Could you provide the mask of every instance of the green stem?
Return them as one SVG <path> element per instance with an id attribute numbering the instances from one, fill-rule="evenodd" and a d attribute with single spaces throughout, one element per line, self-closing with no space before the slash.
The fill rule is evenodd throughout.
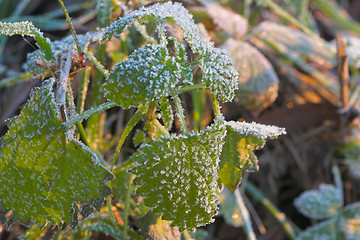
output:
<path id="1" fill-rule="evenodd" d="M 216 95 L 212 94 L 212 100 L 214 111 L 215 118 L 219 115 L 221 114 L 220 109 L 219 101 L 218 100 Z"/>
<path id="2" fill-rule="evenodd" d="M 165 135 L 169 136 L 170 134 L 166 128 L 165 130 L 165 127 L 156 119 L 154 119 L 151 121 L 154 126 L 164 135 Z"/>
<path id="3" fill-rule="evenodd" d="M 154 119 L 156 107 L 156 102 L 154 101 L 150 103 L 147 112 L 147 119 L 149 123 L 148 130 L 150 139 L 152 140 L 155 139 L 156 135 L 155 128 L 152 122 L 153 118 Z"/>
<path id="4" fill-rule="evenodd" d="M 279 6 L 277 4 L 270 0 L 255 0 L 263 4 L 274 12 L 281 17 L 286 20 L 292 23 L 303 31 L 310 36 L 315 37 L 319 39 L 319 37 L 306 26 L 300 22 L 286 11 Z"/>
<path id="5" fill-rule="evenodd" d="M 179 96 L 176 95 L 173 99 L 175 106 L 176 110 L 176 114 L 180 123 L 181 127 L 181 129 L 183 133 L 184 134 L 188 133 L 187 126 L 184 115 L 184 110 L 181 104 L 181 102 Z"/>
<path id="6" fill-rule="evenodd" d="M 242 11 L 241 14 L 244 18 L 248 19 L 250 15 L 251 5 L 253 1 L 254 0 L 244 0 L 243 3 Z"/>
<path id="7" fill-rule="evenodd" d="M 114 214 L 112 210 L 111 200 L 111 196 L 110 194 L 107 198 L 107 205 L 110 217 L 110 219 L 114 226 L 117 226 L 117 224 Z"/>
<path id="8" fill-rule="evenodd" d="M 296 225 L 286 218 L 286 215 L 278 210 L 254 185 L 249 182 L 246 182 L 245 189 L 247 193 L 251 196 L 257 201 L 261 202 L 276 219 L 279 223 L 287 235 L 290 239 L 295 240 L 296 238 L 296 233 L 300 232 L 299 228 Z"/>
<path id="9" fill-rule="evenodd" d="M 89 60 L 93 63 L 97 70 L 99 70 L 104 77 L 107 77 L 109 75 L 109 71 L 106 69 L 105 68 L 101 63 L 102 62 L 100 62 L 88 51 L 84 50 L 84 52 L 85 56 L 89 58 Z"/>
<path id="10" fill-rule="evenodd" d="M 128 239 L 128 220 L 129 216 L 130 204 L 132 188 L 132 178 L 129 178 L 127 183 L 128 185 L 128 190 L 127 188 L 125 199 L 124 214 L 123 218 L 124 222 L 124 235 L 123 239 L 126 240 Z"/>
<path id="11" fill-rule="evenodd" d="M 199 90 L 203 90 L 207 88 L 206 85 L 207 84 L 197 84 L 193 85 L 189 85 L 176 88 L 172 95 L 178 95 L 178 94 L 187 92 Z"/>
<path id="12" fill-rule="evenodd" d="M 333 175 L 336 187 L 338 189 L 339 193 L 342 198 L 342 204 L 344 203 L 343 194 L 343 185 L 340 172 L 338 165 L 335 163 L 333 163 L 332 170 Z"/>
<path id="13" fill-rule="evenodd" d="M 240 214 L 243 221 L 244 230 L 245 230 L 247 237 L 248 240 L 256 240 L 256 238 L 252 225 L 249 213 L 245 205 L 240 193 L 239 188 L 237 188 L 234 193 L 236 198 L 237 204 L 240 210 Z"/>
<path id="14" fill-rule="evenodd" d="M 71 21 L 70 17 L 62 0 L 58 0 L 59 4 L 60 4 L 62 9 L 64 13 L 70 29 L 74 39 L 79 55 L 80 54 L 82 53 L 82 50 L 78 41 L 76 33 L 72 24 Z"/>
<path id="15" fill-rule="evenodd" d="M 81 138 L 83 142 L 86 146 L 90 146 L 90 144 L 88 140 L 88 138 L 84 129 L 83 124 L 82 126 L 81 122 L 77 122 L 79 123 L 76 123 L 76 125 L 78 128 Z"/>
<path id="16" fill-rule="evenodd" d="M 112 160 L 112 162 L 110 170 L 112 171 L 120 152 L 120 150 L 125 141 L 125 140 L 131 131 L 143 115 L 143 110 L 144 112 L 145 108 L 144 106 L 140 106 L 137 111 L 132 117 L 123 131 L 123 132 L 120 138 L 119 142 Z"/>
<path id="17" fill-rule="evenodd" d="M 20 74 L 14 77 L 6 78 L 1 80 L 0 83 L 0 89 L 4 87 L 10 86 L 18 83 L 21 82 L 30 80 L 32 77 L 33 76 L 29 73 L 23 73 L 25 74 Z"/>
<path id="18" fill-rule="evenodd" d="M 117 106 L 117 104 L 113 102 L 106 102 L 96 107 L 89 110 L 88 110 L 67 122 L 63 123 L 66 127 L 70 127 L 77 123 L 82 121 L 86 119 L 93 114 L 104 111 L 110 108 Z"/>
<path id="19" fill-rule="evenodd" d="M 90 83 L 90 78 L 91 68 L 89 67 L 85 67 L 81 72 L 79 88 L 78 87 L 77 106 L 77 112 L 80 114 L 82 114 L 84 110 L 85 102 L 88 89 L 89 81 Z"/>

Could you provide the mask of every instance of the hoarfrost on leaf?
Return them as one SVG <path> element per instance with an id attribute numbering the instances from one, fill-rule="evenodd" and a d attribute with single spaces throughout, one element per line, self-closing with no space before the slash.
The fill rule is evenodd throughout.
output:
<path id="1" fill-rule="evenodd" d="M 312 190 L 302 193 L 299 197 L 295 199 L 294 204 L 298 211 L 307 217 L 314 219 L 323 219 L 327 218 L 331 216 L 341 209 L 343 202 L 343 197 L 338 189 L 334 185 L 321 184 L 318 190 Z"/>
<path id="2" fill-rule="evenodd" d="M 34 26 L 32 22 L 26 21 L 22 21 L 24 22 L 13 22 L 15 23 L 0 22 L 0 34 L 4 34 L 9 36 L 16 35 L 20 35 L 24 36 L 24 35 L 32 37 L 35 39 L 37 44 L 41 50 L 44 55 L 45 59 L 48 60 L 53 59 L 53 53 L 50 46 L 50 41 L 49 39 L 44 37 L 42 32 L 39 29 Z"/>
<path id="3" fill-rule="evenodd" d="M 154 213 L 162 214 L 162 219 L 172 221 L 171 226 L 178 226 L 181 232 L 186 229 L 192 230 L 201 225 L 209 223 L 213 221 L 212 217 L 217 211 L 217 201 L 219 192 L 218 183 L 217 185 L 219 155 L 220 155 L 226 130 L 223 124 L 223 117 L 219 116 L 211 126 L 199 133 L 189 133 L 188 135 L 174 136 L 164 136 L 140 147 L 137 153 L 131 158 L 138 164 L 130 171 L 136 175 L 135 183 L 139 185 L 137 193 L 144 197 L 144 202 L 146 206 L 153 208 Z"/>
<path id="4" fill-rule="evenodd" d="M 54 84 L 53 80 L 46 80 L 41 88 L 33 90 L 29 100 L 19 115 L 8 123 L 9 132 L 1 138 L 0 153 L 0 199 L 3 208 L 14 212 L 10 222 L 20 220 L 25 223 L 30 219 L 40 226 L 44 226 L 48 221 L 60 225 L 64 222 L 68 223 L 71 227 L 75 227 L 78 220 L 78 211 L 84 218 L 93 212 L 93 208 L 99 210 L 105 197 L 111 193 L 105 182 L 112 179 L 113 175 L 100 165 L 94 154 L 83 148 L 82 145 L 66 136 L 67 129 L 61 122 L 59 118 L 59 112 L 56 107 L 52 88 Z M 82 203 L 79 209 L 76 203 Z"/>
<path id="5" fill-rule="evenodd" d="M 149 7 L 142 7 L 121 18 L 110 25 L 105 31 L 104 38 L 109 40 L 112 36 L 121 34 L 124 31 L 134 22 L 138 20 L 152 20 L 159 24 L 165 24 L 167 21 L 173 23 L 179 26 L 183 31 L 183 36 L 191 48 L 194 53 L 199 55 L 200 63 L 200 67 L 203 72 L 202 81 L 210 89 L 212 93 L 216 94 L 222 99 L 226 101 L 231 101 L 234 96 L 234 90 L 238 87 L 237 82 L 238 74 L 232 64 L 232 60 L 227 51 L 216 48 L 212 45 L 206 42 L 202 35 L 201 35 L 198 27 L 194 22 L 192 15 L 179 3 L 166 2 L 162 4 L 155 4 Z"/>
<path id="6" fill-rule="evenodd" d="M 135 107 L 141 104 L 145 104 L 149 101 L 159 100 L 163 97 L 169 96 L 175 87 L 180 83 L 185 83 L 189 81 L 188 79 L 182 79 L 183 73 L 185 71 L 192 71 L 190 69 L 180 65 L 186 56 L 182 55 L 170 56 L 166 47 L 153 44 L 148 44 L 136 50 L 129 56 L 129 60 L 119 62 L 110 73 L 108 77 L 108 81 L 103 85 L 106 91 L 106 97 L 120 106 L 124 108 Z M 182 44 L 177 44 L 176 47 L 183 48 Z"/>
<path id="7" fill-rule="evenodd" d="M 225 143 L 220 158 L 220 164 L 219 177 L 224 185 L 232 192 L 234 192 L 240 183 L 243 171 L 258 171 L 258 161 L 256 156 L 252 151 L 262 148 L 267 138 L 274 138 L 282 134 L 286 134 L 285 129 L 274 126 L 270 126 L 261 124 L 229 121 L 230 122 L 226 122 L 227 134 L 225 138 Z"/>

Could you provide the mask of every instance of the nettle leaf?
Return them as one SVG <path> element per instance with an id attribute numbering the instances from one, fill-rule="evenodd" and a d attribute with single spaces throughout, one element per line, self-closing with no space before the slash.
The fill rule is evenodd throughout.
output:
<path id="1" fill-rule="evenodd" d="M 138 20 L 152 20 L 159 24 L 164 24 L 167 22 L 173 23 L 179 26 L 183 31 L 183 35 L 193 52 L 199 55 L 200 62 L 199 65 L 203 72 L 202 81 L 210 89 L 212 93 L 217 94 L 222 99 L 226 101 L 231 101 L 234 96 L 234 90 L 238 88 L 237 81 L 238 74 L 232 64 L 232 60 L 227 51 L 216 48 L 211 44 L 207 43 L 201 34 L 198 27 L 194 22 L 192 15 L 179 3 L 166 2 L 162 4 L 157 4 L 147 7 L 142 7 L 121 18 L 110 25 L 105 31 L 104 38 L 109 39 L 115 35 L 119 35 L 129 27 L 134 22 Z"/>
<path id="2" fill-rule="evenodd" d="M 106 91 L 106 97 L 120 106 L 124 108 L 135 107 L 141 104 L 145 104 L 149 101 L 159 100 L 159 99 L 170 95 L 174 87 L 182 81 L 182 70 L 176 57 L 171 57 L 166 47 L 153 44 L 148 44 L 136 50 L 129 56 L 129 60 L 125 61 L 119 62 L 110 73 L 108 77 L 108 81 L 103 85 Z M 186 78 L 183 82 L 187 82 Z"/>
<path id="3" fill-rule="evenodd" d="M 72 49 L 77 51 L 74 39 L 72 35 L 66 37 L 61 40 L 52 42 L 50 44 L 51 50 L 53 54 L 54 62 L 47 62 L 48 67 L 52 65 L 58 66 L 60 59 L 65 52 Z M 28 72 L 35 76 L 44 74 L 48 71 L 46 64 L 44 63 L 45 66 L 39 66 L 39 62 L 42 58 L 40 51 L 38 50 L 27 54 L 27 60 L 22 67 Z M 103 31 L 96 31 L 92 32 L 87 32 L 86 34 L 78 35 L 77 36 L 79 44 L 82 50 L 87 50 L 90 44 L 98 42 L 102 39 Z"/>
<path id="4" fill-rule="evenodd" d="M 279 80 L 271 64 L 260 51 L 248 43 L 233 39 L 229 39 L 224 43 L 223 47 L 229 51 L 231 56 L 234 60 L 235 67 L 239 73 L 238 83 L 239 85 L 239 89 L 235 91 L 239 103 L 249 109 L 258 113 L 259 113 L 264 109 L 272 104 L 276 99 L 278 94 Z"/>
<path id="5" fill-rule="evenodd" d="M 80 143 L 67 137 L 67 128 L 61 123 L 52 91 L 53 80 L 44 81 L 43 87 L 33 90 L 30 99 L 22 110 L 20 115 L 9 122 L 9 132 L 1 138 L 0 155 L 0 199 L 2 208 L 14 211 L 9 223 L 19 220 L 25 223 L 30 219 L 38 225 L 43 226 L 49 221 L 60 225 L 64 221 L 74 228 L 78 220 L 78 210 L 84 218 L 93 212 L 93 208 L 99 210 L 105 197 L 111 193 L 105 182 L 112 179 L 113 175 L 100 165 L 95 154 Z"/>
<path id="6" fill-rule="evenodd" d="M 171 226 L 178 226 L 181 232 L 186 229 L 193 230 L 197 227 L 213 221 L 212 216 L 217 212 L 217 200 L 219 192 L 217 181 L 219 156 L 221 152 L 224 137 L 226 132 L 222 115 L 213 124 L 203 131 L 197 134 L 191 133 L 186 135 L 162 137 L 140 147 L 132 158 L 139 164 L 130 171 L 136 175 L 135 181 L 139 186 L 137 193 L 144 197 L 144 202 L 146 206 L 153 208 L 153 212 L 161 214 L 163 219 L 172 221 Z"/>
<path id="7" fill-rule="evenodd" d="M 320 239 L 333 240 L 337 240 L 336 234 L 337 230 L 334 217 L 326 221 L 324 221 L 309 228 L 304 231 L 303 231 L 297 236 L 297 240 L 312 240 L 317 239 L 322 240 Z"/>
<path id="8" fill-rule="evenodd" d="M 50 41 L 49 39 L 44 37 L 42 32 L 37 28 L 34 26 L 32 22 L 26 21 L 21 22 L 10 23 L 4 22 L 0 22 L 0 34 L 4 34 L 9 36 L 16 35 L 20 35 L 24 36 L 24 35 L 32 37 L 35 39 L 37 44 L 43 53 L 46 60 L 50 60 L 53 59 L 53 55 L 52 50 L 50 46 Z"/>
<path id="9" fill-rule="evenodd" d="M 342 208 L 343 202 L 343 197 L 338 189 L 334 185 L 321 184 L 318 190 L 312 190 L 302 193 L 299 197 L 295 199 L 294 204 L 298 211 L 307 217 L 314 219 L 318 219 L 318 220 L 327 218 L 333 215 Z"/>
<path id="10" fill-rule="evenodd" d="M 164 127 L 169 130 L 171 129 L 174 120 L 174 116 L 173 111 L 170 104 L 168 99 L 165 97 L 163 97 L 159 102 L 162 118 L 162 119 L 164 122 Z"/>
<path id="11" fill-rule="evenodd" d="M 341 213 L 341 217 L 339 223 L 339 227 L 342 231 L 346 237 L 343 239 L 352 240 L 356 240 L 360 239 L 360 217 L 359 219 L 360 213 L 360 204 L 358 201 L 357 203 L 351 204 L 346 206 Z"/>
<path id="12" fill-rule="evenodd" d="M 220 158 L 221 159 L 220 166 L 219 177 L 224 185 L 232 192 L 234 192 L 240 183 L 243 171 L 258 171 L 258 161 L 256 155 L 252 152 L 255 150 L 261 149 L 268 138 L 275 138 L 278 136 L 286 133 L 285 129 L 274 126 L 252 123 L 230 121 L 226 123 L 227 133 L 225 139 L 225 143 Z"/>

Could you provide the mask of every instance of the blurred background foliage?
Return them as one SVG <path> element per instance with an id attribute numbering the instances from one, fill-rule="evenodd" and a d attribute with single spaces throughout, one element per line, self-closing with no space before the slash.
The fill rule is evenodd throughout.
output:
<path id="1" fill-rule="evenodd" d="M 327 239 L 359 239 L 359 206 L 355 204 L 360 200 L 360 100 L 359 72 L 360 62 L 360 1 L 354 0 L 219 0 L 180 0 L 182 4 L 191 12 L 202 33 L 208 41 L 229 50 L 239 74 L 239 88 L 233 103 L 222 104 L 226 120 L 253 121 L 285 127 L 288 134 L 268 143 L 263 150 L 257 152 L 259 172 L 244 175 L 240 190 L 246 208 L 250 213 L 253 229 L 257 239 L 313 239 L 317 236 L 323 236 Z M 129 230 L 130 239 L 138 239 L 140 233 L 150 239 L 179 239 L 180 235 L 160 219 L 151 219 L 145 215 L 148 210 L 133 192 L 134 188 L 125 183 L 131 180 L 125 163 L 114 172 L 118 179 L 112 183 L 114 211 L 118 225 L 113 226 L 106 208 L 80 223 L 75 232 L 64 226 L 60 235 L 54 235 L 57 227 L 51 226 L 41 229 L 35 226 L 26 227 L 16 223 L 8 230 L 0 226 L 0 239 L 92 239 L 122 239 L 123 221 L 121 213 L 124 209 L 125 196 L 131 192 L 129 226 L 137 232 Z M 23 72 L 22 67 L 28 53 L 33 51 L 35 45 L 32 39 L 20 36 L 10 37 L 0 36 L 0 136 L 6 132 L 5 120 L 16 115 L 26 100 L 32 87 L 41 85 L 41 80 Z M 58 40 L 70 34 L 62 11 L 57 1 L 29 0 L 0 0 L 0 21 L 9 22 L 30 20 L 52 40 Z M 139 0 L 75 0 L 64 1 L 78 35 L 103 27 L 140 6 L 153 4 L 153 1 Z M 124 126 L 133 110 L 113 109 L 104 113 L 95 115 L 88 119 L 85 128 L 88 138 L 88 145 L 107 161 L 111 158 Z M 220 199 L 221 209 L 215 223 L 200 229 L 196 232 L 183 234 L 183 239 L 251 239 L 249 233 L 244 231 L 241 206 L 232 194 L 224 190 Z M 129 53 L 143 44 L 147 37 L 145 32 L 153 32 L 154 26 L 148 23 L 145 30 L 135 25 L 119 38 L 99 47 L 96 55 L 109 69 L 115 63 L 126 59 Z M 103 79 L 90 63 L 87 67 L 76 73 L 72 82 L 80 112 L 105 101 L 101 87 Z M 202 129 L 212 120 L 207 91 L 201 91 L 182 95 L 189 125 L 195 130 Z M 140 125 L 134 134 L 134 140 L 125 142 L 125 150 L 120 157 L 124 161 L 131 155 L 138 144 L 148 140 Z M 325 201 L 330 201 L 329 206 L 317 214 L 311 210 Z M 172 25 L 166 27 L 170 34 L 181 37 L 181 31 Z M 328 219 L 320 224 L 318 219 Z M 329 200 L 326 193 L 335 198 Z M 309 210 L 301 206 L 311 206 Z"/>

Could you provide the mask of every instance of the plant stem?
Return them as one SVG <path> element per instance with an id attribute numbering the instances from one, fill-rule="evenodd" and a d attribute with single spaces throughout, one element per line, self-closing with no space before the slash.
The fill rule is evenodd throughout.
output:
<path id="1" fill-rule="evenodd" d="M 254 185 L 249 182 L 246 182 L 245 189 L 247 193 L 251 196 L 257 201 L 261 202 L 269 211 L 276 219 L 278 221 L 285 232 L 290 239 L 295 240 L 296 238 L 296 233 L 300 231 L 298 227 L 296 225 L 286 218 L 286 215 L 278 210 Z"/>
<path id="2" fill-rule="evenodd" d="M 193 85 L 189 85 L 176 88 L 173 94 L 171 95 L 177 95 L 181 93 L 189 92 L 191 91 L 202 90 L 207 88 L 205 84 L 197 84 Z"/>
<path id="3" fill-rule="evenodd" d="M 343 185 L 340 172 L 338 165 L 334 162 L 332 166 L 332 171 L 336 188 L 338 189 L 339 193 L 342 198 L 342 204 L 344 203 L 343 194 Z"/>
<path id="4" fill-rule="evenodd" d="M 124 235 L 123 239 L 126 240 L 128 239 L 128 220 L 129 216 L 130 204 L 132 188 L 132 178 L 129 178 L 127 183 L 128 187 L 128 188 L 126 192 L 125 200 L 124 213 L 123 219 L 124 221 Z"/>
<path id="5" fill-rule="evenodd" d="M 149 131 L 149 136 L 151 140 L 155 139 L 156 136 L 155 127 L 152 122 L 153 118 L 154 119 L 156 107 L 156 102 L 154 101 L 150 103 L 147 112 L 147 119 L 149 122 L 148 133 Z"/>
<path id="6" fill-rule="evenodd" d="M 183 133 L 184 134 L 188 133 L 187 127 L 184 115 L 184 110 L 181 104 L 180 98 L 177 94 L 173 99 L 175 106 L 176 110 L 176 114 L 180 123 L 181 127 L 181 129 Z"/>
<path id="7" fill-rule="evenodd" d="M 18 83 L 23 81 L 27 81 L 31 79 L 32 77 L 33 76 L 29 73 L 22 73 L 24 74 L 20 74 L 14 77 L 6 78 L 1 80 L 0 83 L 0 89 L 4 87 L 10 86 Z"/>
<path id="8" fill-rule="evenodd" d="M 212 100 L 214 111 L 215 118 L 219 115 L 221 114 L 220 109 L 219 102 L 216 95 L 212 94 L 211 97 L 212 95 Z"/>
<path id="9" fill-rule="evenodd" d="M 169 136 L 170 134 L 166 128 L 165 130 L 165 127 L 156 119 L 154 119 L 151 121 L 154 126 L 162 133 L 165 135 Z"/>
<path id="10" fill-rule="evenodd" d="M 77 112 L 80 114 L 82 114 L 84 110 L 85 103 L 88 87 L 90 81 L 90 77 L 91 69 L 88 65 L 86 68 L 81 71 L 79 88 L 78 88 L 77 107 Z"/>
<path id="11" fill-rule="evenodd" d="M 102 62 L 100 62 L 88 51 L 84 50 L 84 52 L 85 56 L 89 58 L 90 60 L 94 65 L 102 74 L 105 78 L 106 77 L 109 75 L 109 71 L 106 69 L 105 68 L 101 63 Z"/>
<path id="12" fill-rule="evenodd" d="M 86 133 L 82 124 L 80 123 L 82 122 L 78 122 L 77 124 L 76 122 L 76 125 L 78 128 L 81 138 L 83 142 L 86 146 L 90 146 Z"/>
<path id="13" fill-rule="evenodd" d="M 248 210 L 247 209 L 241 196 L 239 189 L 237 188 L 234 193 L 236 198 L 237 204 L 240 210 L 240 214 L 244 224 L 244 229 L 246 233 L 247 237 L 248 240 L 256 240 L 256 237 L 252 227 L 252 225 Z"/>
<path id="14" fill-rule="evenodd" d="M 72 24 L 71 21 L 70 17 L 62 0 L 58 0 L 59 4 L 60 4 L 62 9 L 64 13 L 69 26 L 69 28 L 71 31 L 73 37 L 79 54 L 83 53 L 82 52 L 82 50 L 78 41 L 76 33 Z"/>
<path id="15" fill-rule="evenodd" d="M 117 104 L 113 102 L 106 102 L 96 107 L 89 110 L 88 110 L 67 122 L 63 123 L 66 127 L 70 127 L 77 123 L 82 121 L 86 119 L 93 114 L 99 112 L 103 111 L 116 106 Z"/>
<path id="16" fill-rule="evenodd" d="M 284 19 L 292 23 L 303 31 L 310 36 L 315 37 L 318 39 L 319 39 L 319 37 L 307 27 L 300 22 L 286 11 L 279 6 L 277 4 L 270 0 L 256 0 L 256 1 L 261 3 L 273 11 L 278 15 Z"/>
<path id="17" fill-rule="evenodd" d="M 117 224 L 114 214 L 112 210 L 111 200 L 111 196 L 110 194 L 107 198 L 107 205 L 110 217 L 111 220 L 114 225 L 116 226 Z"/>
<path id="18" fill-rule="evenodd" d="M 125 141 L 125 140 L 131 131 L 143 115 L 143 110 L 144 112 L 145 108 L 144 106 L 140 106 L 137 111 L 132 117 L 123 131 L 122 135 L 121 136 L 117 147 L 115 153 L 113 157 L 111 166 L 110 171 L 112 171 L 120 152 L 120 150 Z"/>

